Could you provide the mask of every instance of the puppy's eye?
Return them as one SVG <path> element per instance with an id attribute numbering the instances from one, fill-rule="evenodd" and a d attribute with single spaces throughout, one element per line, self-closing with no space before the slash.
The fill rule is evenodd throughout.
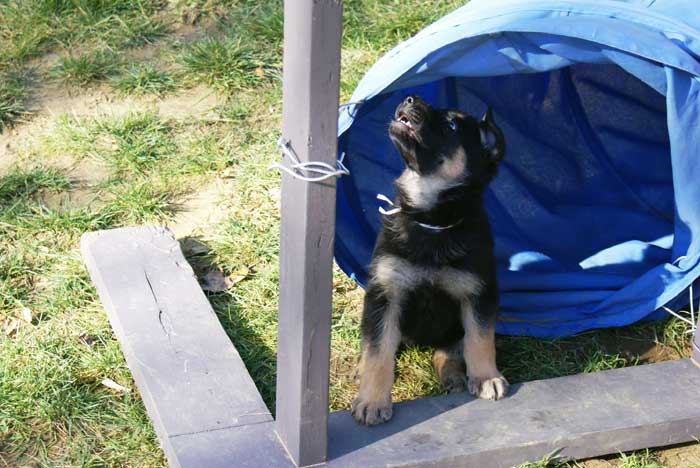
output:
<path id="1" fill-rule="evenodd" d="M 456 131 L 457 127 L 457 123 L 453 120 L 451 120 L 451 119 L 447 121 L 449 126 L 451 130 Z"/>

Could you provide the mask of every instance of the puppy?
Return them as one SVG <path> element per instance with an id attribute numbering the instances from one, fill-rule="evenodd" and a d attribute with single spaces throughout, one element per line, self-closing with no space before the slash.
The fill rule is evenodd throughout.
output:
<path id="1" fill-rule="evenodd" d="M 384 217 L 370 267 L 361 325 L 362 354 L 358 370 L 359 392 L 352 404 L 352 415 L 361 424 L 372 425 L 388 421 L 392 416 L 391 392 L 394 376 L 394 356 L 401 343 L 434 346 L 433 363 L 442 385 L 452 393 L 466 389 L 480 398 L 498 400 L 507 394 L 509 384 L 496 367 L 494 325 L 498 304 L 493 238 L 482 200 L 484 190 L 495 175 L 505 150 L 504 134 L 496 125 L 489 110 L 480 121 L 454 109 L 434 109 L 417 95 L 407 97 L 397 108 L 389 129 L 389 136 L 405 162 L 406 168 L 396 182 L 398 212 Z"/>

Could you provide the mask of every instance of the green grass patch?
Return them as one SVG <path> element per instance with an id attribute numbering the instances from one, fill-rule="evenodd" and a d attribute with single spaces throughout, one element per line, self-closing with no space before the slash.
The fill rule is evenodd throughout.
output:
<path id="1" fill-rule="evenodd" d="M 647 449 L 643 451 L 630 454 L 620 454 L 621 463 L 618 468 L 666 468 L 659 463 L 657 457 Z"/>
<path id="2" fill-rule="evenodd" d="M 52 71 L 52 75 L 66 84 L 71 85 L 84 86 L 100 80 L 105 79 L 119 70 L 120 66 L 119 62 L 115 55 L 109 52 L 99 51 L 101 52 L 88 53 L 77 56 L 69 55 L 61 57 Z"/>
<path id="3" fill-rule="evenodd" d="M 222 30 L 229 36 L 244 37 L 251 41 L 280 52 L 283 38 L 283 0 L 267 0 L 263 1 L 247 0 L 240 3 L 237 8 L 230 9 Z"/>
<path id="4" fill-rule="evenodd" d="M 605 466 L 620 468 L 667 468 L 659 463 L 657 457 L 647 449 L 646 450 L 629 453 L 621 453 L 616 463 L 609 463 Z M 586 465 L 582 462 L 570 461 L 563 461 L 552 455 L 543 457 L 541 460 L 534 462 L 529 462 L 519 465 L 514 468 L 585 468 Z"/>
<path id="5" fill-rule="evenodd" d="M 112 80 L 111 84 L 113 88 L 122 95 L 135 94 L 153 94 L 161 96 L 172 92 L 176 89 L 176 84 L 171 73 L 160 70 L 156 66 L 149 64 L 131 66 L 127 69 L 119 76 Z"/>
<path id="6" fill-rule="evenodd" d="M 92 47 L 118 49 L 140 44 L 161 36 L 167 31 L 168 27 L 157 15 L 166 5 L 165 1 L 135 0 L 24 0 L 0 2 L 0 66 L 19 64 L 30 58 L 53 49 L 73 50 L 77 47 L 94 46 Z"/>
<path id="7" fill-rule="evenodd" d="M 185 72 L 191 81 L 203 83 L 221 92 L 230 92 L 269 83 L 279 70 L 279 62 L 277 57 L 240 39 L 207 38 L 196 42 L 187 47 L 182 56 L 181 61 Z"/>
<path id="8" fill-rule="evenodd" d="M 101 211 L 108 217 L 117 219 L 123 224 L 141 224 L 151 222 L 162 222 L 171 217 L 174 211 L 173 200 L 176 194 L 174 190 L 168 190 L 164 187 L 154 187 L 150 181 L 141 182 L 127 182 L 112 191 L 114 196 Z"/>
<path id="9" fill-rule="evenodd" d="M 197 24 L 204 20 L 209 19 L 220 20 L 224 17 L 234 8 L 240 6 L 240 0 L 174 0 L 173 4 L 178 15 L 185 24 Z"/>
<path id="10" fill-rule="evenodd" d="M 80 305 L 82 309 L 62 313 L 54 320 L 39 321 L 36 325 L 23 324 L 14 337 L 0 336 L 0 401 L 0 453 L 4 462 L 11 466 L 164 466 L 164 462 L 149 420 L 137 395 L 117 342 L 112 337 L 106 318 L 94 309 L 94 294 L 77 255 L 67 255 L 68 266 L 61 274 L 83 279 L 77 282 L 66 282 L 46 293 L 52 297 L 73 296 L 81 300 L 66 305 Z M 130 393 L 118 394 L 99 384 L 104 377 L 116 380 L 131 389 Z"/>
<path id="11" fill-rule="evenodd" d="M 117 173 L 126 174 L 130 172 L 143 173 L 165 160 L 175 156 L 175 148 L 172 136 L 172 127 L 153 113 L 132 113 L 120 118 L 96 123 L 94 128 L 103 139 L 106 146 L 100 154 Z"/>
<path id="12" fill-rule="evenodd" d="M 114 47 L 120 47 L 124 48 L 140 46 L 152 43 L 159 39 L 164 37 L 171 28 L 170 24 L 160 18 L 148 16 L 148 13 L 144 11 L 143 17 L 127 18 L 116 16 L 117 27 L 112 30 L 112 38 L 107 37 L 105 41 L 108 44 L 114 44 Z"/>
<path id="13" fill-rule="evenodd" d="M 33 195 L 42 190 L 60 190 L 68 188 L 70 184 L 67 178 L 59 171 L 53 168 L 38 167 L 30 170 L 15 169 L 8 173 L 0 176 L 0 208 L 14 202 Z"/>
<path id="14" fill-rule="evenodd" d="M 24 117 L 28 112 L 26 105 L 29 91 L 26 80 L 22 77 L 15 73 L 11 74 L 0 73 L 0 134 L 6 128 Z"/>
<path id="15" fill-rule="evenodd" d="M 426 2 L 426 0 L 398 0 L 382 1 L 346 0 L 344 4 L 343 27 L 343 46 L 359 49 L 387 50 L 399 42 L 408 38 L 427 25 L 467 2 L 463 0 L 445 0 L 437 2 Z"/>

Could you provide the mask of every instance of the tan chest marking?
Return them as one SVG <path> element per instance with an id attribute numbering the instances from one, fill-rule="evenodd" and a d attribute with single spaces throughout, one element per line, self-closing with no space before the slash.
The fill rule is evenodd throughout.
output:
<path id="1" fill-rule="evenodd" d="M 396 181 L 399 186 L 407 196 L 411 205 L 420 209 L 430 209 L 436 202 L 441 192 L 442 192 L 457 185 L 463 177 L 466 165 L 466 156 L 464 151 L 461 147 L 452 157 L 445 160 L 434 174 L 423 176 L 412 170 L 406 169 Z"/>

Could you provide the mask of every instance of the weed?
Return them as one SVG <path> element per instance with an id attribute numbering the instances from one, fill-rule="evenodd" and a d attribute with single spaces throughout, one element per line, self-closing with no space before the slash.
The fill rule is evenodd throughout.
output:
<path id="1" fill-rule="evenodd" d="M 77 56 L 69 55 L 61 57 L 58 63 L 53 69 L 53 76 L 65 83 L 71 85 L 83 86 L 104 79 L 113 74 L 119 69 L 120 65 L 118 60 L 113 54 L 106 52 L 97 52 L 93 53 L 88 53 Z"/>
<path id="2" fill-rule="evenodd" d="M 21 77 L 14 74 L 0 74 L 0 133 L 6 128 L 10 126 L 17 121 L 22 119 L 28 112 L 26 107 L 26 103 L 28 92 L 26 81 Z"/>
<path id="3" fill-rule="evenodd" d="M 20 1 L 0 2 L 0 67 L 20 64 L 26 60 L 49 50 L 59 48 L 70 50 L 88 45 L 116 49 L 137 45 L 163 35 L 167 30 L 167 25 L 155 16 L 165 5 L 165 1 L 125 0 L 24 0 Z"/>
<path id="4" fill-rule="evenodd" d="M 15 169 L 4 175 L 0 176 L 0 208 L 17 200 L 29 197 L 42 190 L 62 190 L 68 188 L 70 184 L 67 178 L 59 171 L 53 168 L 38 167 L 28 170 Z"/>
<path id="5" fill-rule="evenodd" d="M 665 468 L 663 465 L 659 464 L 657 458 L 648 449 L 643 451 L 629 454 L 620 454 L 621 463 L 618 468 Z"/>
<path id="6" fill-rule="evenodd" d="M 182 63 L 187 74 L 193 79 L 201 81 L 215 89 L 224 92 L 229 92 L 243 89 L 269 82 L 273 75 L 278 69 L 276 59 L 268 54 L 245 43 L 240 39 L 228 39 L 208 38 L 197 42 L 188 47 L 182 57 Z"/>
<path id="7" fill-rule="evenodd" d="M 152 65 L 147 64 L 141 65 L 131 66 L 111 82 L 113 88 L 123 95 L 134 94 L 155 94 L 161 96 L 174 91 L 176 87 L 175 81 L 170 73 L 158 69 Z"/>
<path id="8" fill-rule="evenodd" d="M 102 122 L 97 122 L 95 128 L 110 142 L 109 146 L 98 153 L 118 173 L 127 173 L 131 171 L 142 173 L 165 159 L 171 158 L 175 155 L 172 134 L 172 128 L 155 114 L 151 113 L 131 113 L 124 117 Z"/>

